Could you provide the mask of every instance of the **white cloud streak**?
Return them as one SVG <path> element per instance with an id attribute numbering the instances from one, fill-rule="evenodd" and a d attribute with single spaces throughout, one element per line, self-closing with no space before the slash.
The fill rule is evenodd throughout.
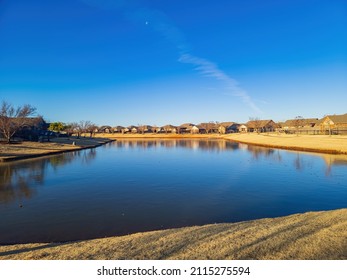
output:
<path id="1" fill-rule="evenodd" d="M 232 95 L 240 98 L 242 101 L 256 112 L 261 114 L 262 112 L 255 104 L 252 99 L 245 90 L 240 87 L 237 81 L 218 68 L 218 66 L 212 62 L 203 58 L 196 57 L 188 53 L 180 55 L 179 61 L 182 63 L 186 63 L 191 64 L 196 66 L 195 70 L 202 74 L 203 76 L 215 78 L 215 79 L 223 82 L 226 84 L 228 91 Z"/>
<path id="2" fill-rule="evenodd" d="M 110 8 L 113 4 L 113 8 L 122 8 L 124 14 L 127 20 L 138 23 L 145 24 L 164 37 L 168 41 L 172 43 L 178 50 L 180 56 L 178 60 L 181 63 L 187 63 L 195 66 L 195 70 L 203 76 L 213 78 L 226 84 L 226 88 L 230 93 L 228 95 L 237 97 L 254 111 L 258 113 L 263 113 L 256 105 L 250 95 L 245 90 L 240 87 L 238 82 L 223 71 L 214 63 L 206 59 L 192 55 L 189 44 L 185 40 L 184 35 L 164 13 L 158 10 L 141 7 L 137 1 L 114 1 L 103 0 L 100 2 L 95 2 L 95 0 L 83 0 L 85 3 L 97 5 L 99 4 L 101 8 Z"/>

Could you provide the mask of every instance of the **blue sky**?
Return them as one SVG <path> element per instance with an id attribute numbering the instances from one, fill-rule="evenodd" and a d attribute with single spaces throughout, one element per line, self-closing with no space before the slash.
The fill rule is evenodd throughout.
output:
<path id="1" fill-rule="evenodd" d="M 239 1 L 233 0 L 196 1 L 170 0 L 53 0 L 0 0 L 0 100 L 5 100 L 15 105 L 30 103 L 49 121 L 70 122 L 84 120 L 89 120 L 99 125 L 135 125 L 140 124 L 163 125 L 169 123 L 177 125 L 185 122 L 226 121 L 246 122 L 251 117 L 280 121 L 299 116 L 320 118 L 327 114 L 342 114 L 347 112 L 347 1 L 343 0 L 268 0 L 264 1 L 250 0 Z"/>

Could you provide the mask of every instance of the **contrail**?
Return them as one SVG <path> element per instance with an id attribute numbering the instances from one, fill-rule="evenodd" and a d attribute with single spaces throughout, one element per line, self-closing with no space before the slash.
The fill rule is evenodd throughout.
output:
<path id="1" fill-rule="evenodd" d="M 258 113 L 263 113 L 256 105 L 248 93 L 239 86 L 238 82 L 223 71 L 214 63 L 204 58 L 197 57 L 192 54 L 190 46 L 187 42 L 183 33 L 175 25 L 166 14 L 161 11 L 140 6 L 138 1 L 130 1 L 120 0 L 116 1 L 100 0 L 81 0 L 90 5 L 108 9 L 108 8 L 121 9 L 126 19 L 133 22 L 145 24 L 164 37 L 168 41 L 172 43 L 178 50 L 179 54 L 178 62 L 183 63 L 191 64 L 195 66 L 195 70 L 203 76 L 208 77 L 215 78 L 216 80 L 224 82 L 231 96 L 235 96 L 241 99 L 243 103 L 250 107 L 253 110 Z"/>
<path id="2" fill-rule="evenodd" d="M 225 83 L 233 96 L 238 96 L 241 100 L 255 111 L 259 113 L 263 113 L 255 104 L 251 98 L 244 89 L 239 86 L 237 81 L 218 68 L 218 66 L 212 62 L 203 58 L 196 57 L 188 53 L 187 53 L 180 56 L 179 61 L 183 63 L 187 63 L 192 64 L 196 66 L 196 70 L 203 75 L 208 77 L 212 77 Z"/>

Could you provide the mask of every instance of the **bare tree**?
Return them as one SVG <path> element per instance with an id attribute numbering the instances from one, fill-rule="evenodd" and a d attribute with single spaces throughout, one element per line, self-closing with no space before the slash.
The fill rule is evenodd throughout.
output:
<path id="1" fill-rule="evenodd" d="M 250 120 L 252 123 L 252 125 L 255 131 L 259 134 L 261 131 L 261 127 L 262 129 L 261 125 L 262 123 L 260 119 L 256 117 L 254 118 L 250 118 Z"/>
<path id="2" fill-rule="evenodd" d="M 84 134 L 90 132 L 90 127 L 94 126 L 93 125 L 91 121 L 80 121 L 78 125 L 78 126 L 80 133 L 80 134 Z M 85 135 L 84 136 L 85 138 Z"/>
<path id="3" fill-rule="evenodd" d="M 28 104 L 21 106 L 16 108 L 6 101 L 2 101 L 0 112 L 0 131 L 3 135 L 3 136 L 7 141 L 7 143 L 10 143 L 12 138 L 15 134 L 19 130 L 27 125 L 30 125 L 32 121 L 28 118 L 36 112 L 36 108 L 35 108 Z"/>
<path id="4" fill-rule="evenodd" d="M 214 122 L 214 127 L 216 132 L 219 133 L 219 131 L 220 123 L 217 121 Z"/>
<path id="5" fill-rule="evenodd" d="M 201 123 L 200 125 L 206 132 L 207 133 L 208 133 L 209 125 L 209 123 Z"/>
<path id="6" fill-rule="evenodd" d="M 71 123 L 70 122 L 67 126 L 66 131 L 67 132 L 69 136 L 71 136 L 75 133 L 77 133 L 77 137 L 79 138 L 80 134 L 79 124 L 75 122 Z"/>
<path id="7" fill-rule="evenodd" d="M 146 125 L 138 124 L 138 131 L 142 134 L 144 134 L 146 129 Z"/>
<path id="8" fill-rule="evenodd" d="M 211 120 L 208 124 L 207 129 L 208 127 L 207 132 L 208 133 L 213 133 L 214 129 L 217 127 L 217 123 L 216 123 L 212 121 Z"/>
<path id="9" fill-rule="evenodd" d="M 164 130 L 165 134 L 167 134 L 168 133 L 170 129 L 170 125 L 165 125 L 165 127 L 164 125 L 162 129 Z"/>
<path id="10" fill-rule="evenodd" d="M 296 130 L 296 134 L 298 135 L 299 130 L 304 124 L 304 118 L 302 116 L 299 116 L 295 117 L 295 118 L 293 122 L 293 124 Z"/>
<path id="11" fill-rule="evenodd" d="M 205 130 L 207 134 L 210 133 L 212 133 L 214 128 L 216 127 L 214 126 L 216 126 L 214 122 L 211 121 L 206 123 L 201 123 L 200 126 Z"/>
<path id="12" fill-rule="evenodd" d="M 158 133 L 159 127 L 157 125 L 153 125 L 152 128 L 152 132 L 154 133 Z"/>
<path id="13" fill-rule="evenodd" d="M 88 133 L 90 133 L 90 137 L 96 136 L 95 135 L 95 134 L 98 128 L 95 124 L 91 123 L 87 130 L 88 130 Z"/>

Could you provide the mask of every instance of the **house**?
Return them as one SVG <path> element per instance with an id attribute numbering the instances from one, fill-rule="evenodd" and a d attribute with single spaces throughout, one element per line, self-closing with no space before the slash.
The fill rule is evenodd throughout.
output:
<path id="1" fill-rule="evenodd" d="M 151 126 L 151 132 L 154 133 L 160 133 L 161 129 L 162 128 L 155 125 L 153 126 Z"/>
<path id="2" fill-rule="evenodd" d="M 321 132 L 329 133 L 347 134 L 347 112 L 346 114 L 340 115 L 328 115 L 321 119 L 316 125 L 316 127 L 320 129 Z"/>
<path id="3" fill-rule="evenodd" d="M 138 133 L 138 128 L 135 126 L 130 126 L 123 128 L 122 131 L 123 134 L 132 133 Z"/>
<path id="4" fill-rule="evenodd" d="M 240 124 L 238 128 L 238 131 L 242 133 L 248 132 L 248 130 L 246 124 Z"/>
<path id="5" fill-rule="evenodd" d="M 195 125 L 193 125 L 190 129 L 190 133 L 193 134 L 198 134 L 200 131 L 199 127 Z"/>
<path id="6" fill-rule="evenodd" d="M 51 123 L 46 123 L 46 121 L 41 117 L 32 117 L 34 118 L 29 118 L 21 119 L 20 122 L 23 125 L 19 125 L 17 130 L 16 128 L 15 130 L 15 134 L 12 136 L 32 141 L 38 139 L 40 135 L 47 133 L 48 128 L 50 124 Z M 15 125 L 19 119 L 13 118 L 9 118 L 11 123 L 12 123 L 12 121 Z M 5 135 L 3 135 L 0 131 L 0 139 L 5 137 Z M 13 127 L 11 124 L 11 131 L 13 131 Z M 16 127 L 16 125 L 13 126 Z"/>
<path id="7" fill-rule="evenodd" d="M 130 126 L 129 128 L 128 126 L 128 132 L 135 134 L 139 132 L 139 131 L 138 127 L 134 126 Z"/>
<path id="8" fill-rule="evenodd" d="M 113 127 L 112 129 L 114 133 L 124 133 L 124 131 L 125 127 L 121 126 L 115 126 L 117 127 Z"/>
<path id="9" fill-rule="evenodd" d="M 199 130 L 198 133 L 203 134 L 207 134 L 208 132 L 208 131 L 207 127 L 202 124 L 200 124 L 196 126 Z"/>
<path id="10" fill-rule="evenodd" d="M 130 127 L 124 127 L 122 130 L 123 135 L 124 134 L 132 132 L 130 131 Z"/>
<path id="11" fill-rule="evenodd" d="M 192 133 L 193 127 L 195 127 L 194 129 L 195 133 L 197 130 L 197 134 L 199 132 L 199 128 L 194 124 L 190 123 L 183 123 L 185 124 L 181 124 L 178 128 L 178 133 L 183 133 L 181 134 L 188 133 Z"/>
<path id="12" fill-rule="evenodd" d="M 137 128 L 137 132 L 132 132 L 135 133 L 140 133 L 142 134 L 149 133 L 153 132 L 153 127 L 148 125 L 139 125 Z"/>
<path id="13" fill-rule="evenodd" d="M 218 125 L 212 122 L 207 122 L 209 123 L 202 123 L 196 126 L 199 128 L 199 133 L 218 133 Z"/>
<path id="14" fill-rule="evenodd" d="M 218 129 L 218 133 L 223 134 L 233 133 L 238 132 L 239 126 L 241 126 L 237 123 L 233 122 L 223 122 L 219 124 Z"/>
<path id="15" fill-rule="evenodd" d="M 287 120 L 283 123 L 280 124 L 281 128 L 285 131 L 293 130 L 304 129 L 308 130 L 313 128 L 318 122 L 318 118 L 310 118 L 304 119 L 296 118 L 298 119 L 293 119 Z"/>
<path id="16" fill-rule="evenodd" d="M 228 130 L 229 127 L 235 123 L 232 122 L 223 122 L 219 124 L 218 127 L 218 133 L 222 134 L 226 134 Z"/>
<path id="17" fill-rule="evenodd" d="M 264 132 L 272 132 L 276 130 L 277 126 L 277 124 L 272 120 L 252 120 L 246 123 L 247 131 L 250 132 L 259 132 L 257 133 Z"/>
<path id="18" fill-rule="evenodd" d="M 111 133 L 112 131 L 112 127 L 110 126 L 104 125 L 106 126 L 101 126 L 98 130 L 99 133 Z"/>
<path id="19" fill-rule="evenodd" d="M 159 132 L 170 133 L 177 133 L 177 127 L 172 125 L 166 125 L 162 127 L 161 127 L 159 131 Z"/>
<path id="20" fill-rule="evenodd" d="M 151 133 L 155 131 L 155 128 L 154 127 L 149 125 L 146 125 L 142 128 L 144 129 L 144 133 Z"/>
<path id="21" fill-rule="evenodd" d="M 25 125 L 20 128 L 15 134 L 15 137 L 19 137 L 23 139 L 30 140 L 36 140 L 42 135 L 46 134 L 50 123 L 46 123 L 44 119 L 41 117 L 34 117 L 32 118 L 26 118 L 26 120 Z"/>

